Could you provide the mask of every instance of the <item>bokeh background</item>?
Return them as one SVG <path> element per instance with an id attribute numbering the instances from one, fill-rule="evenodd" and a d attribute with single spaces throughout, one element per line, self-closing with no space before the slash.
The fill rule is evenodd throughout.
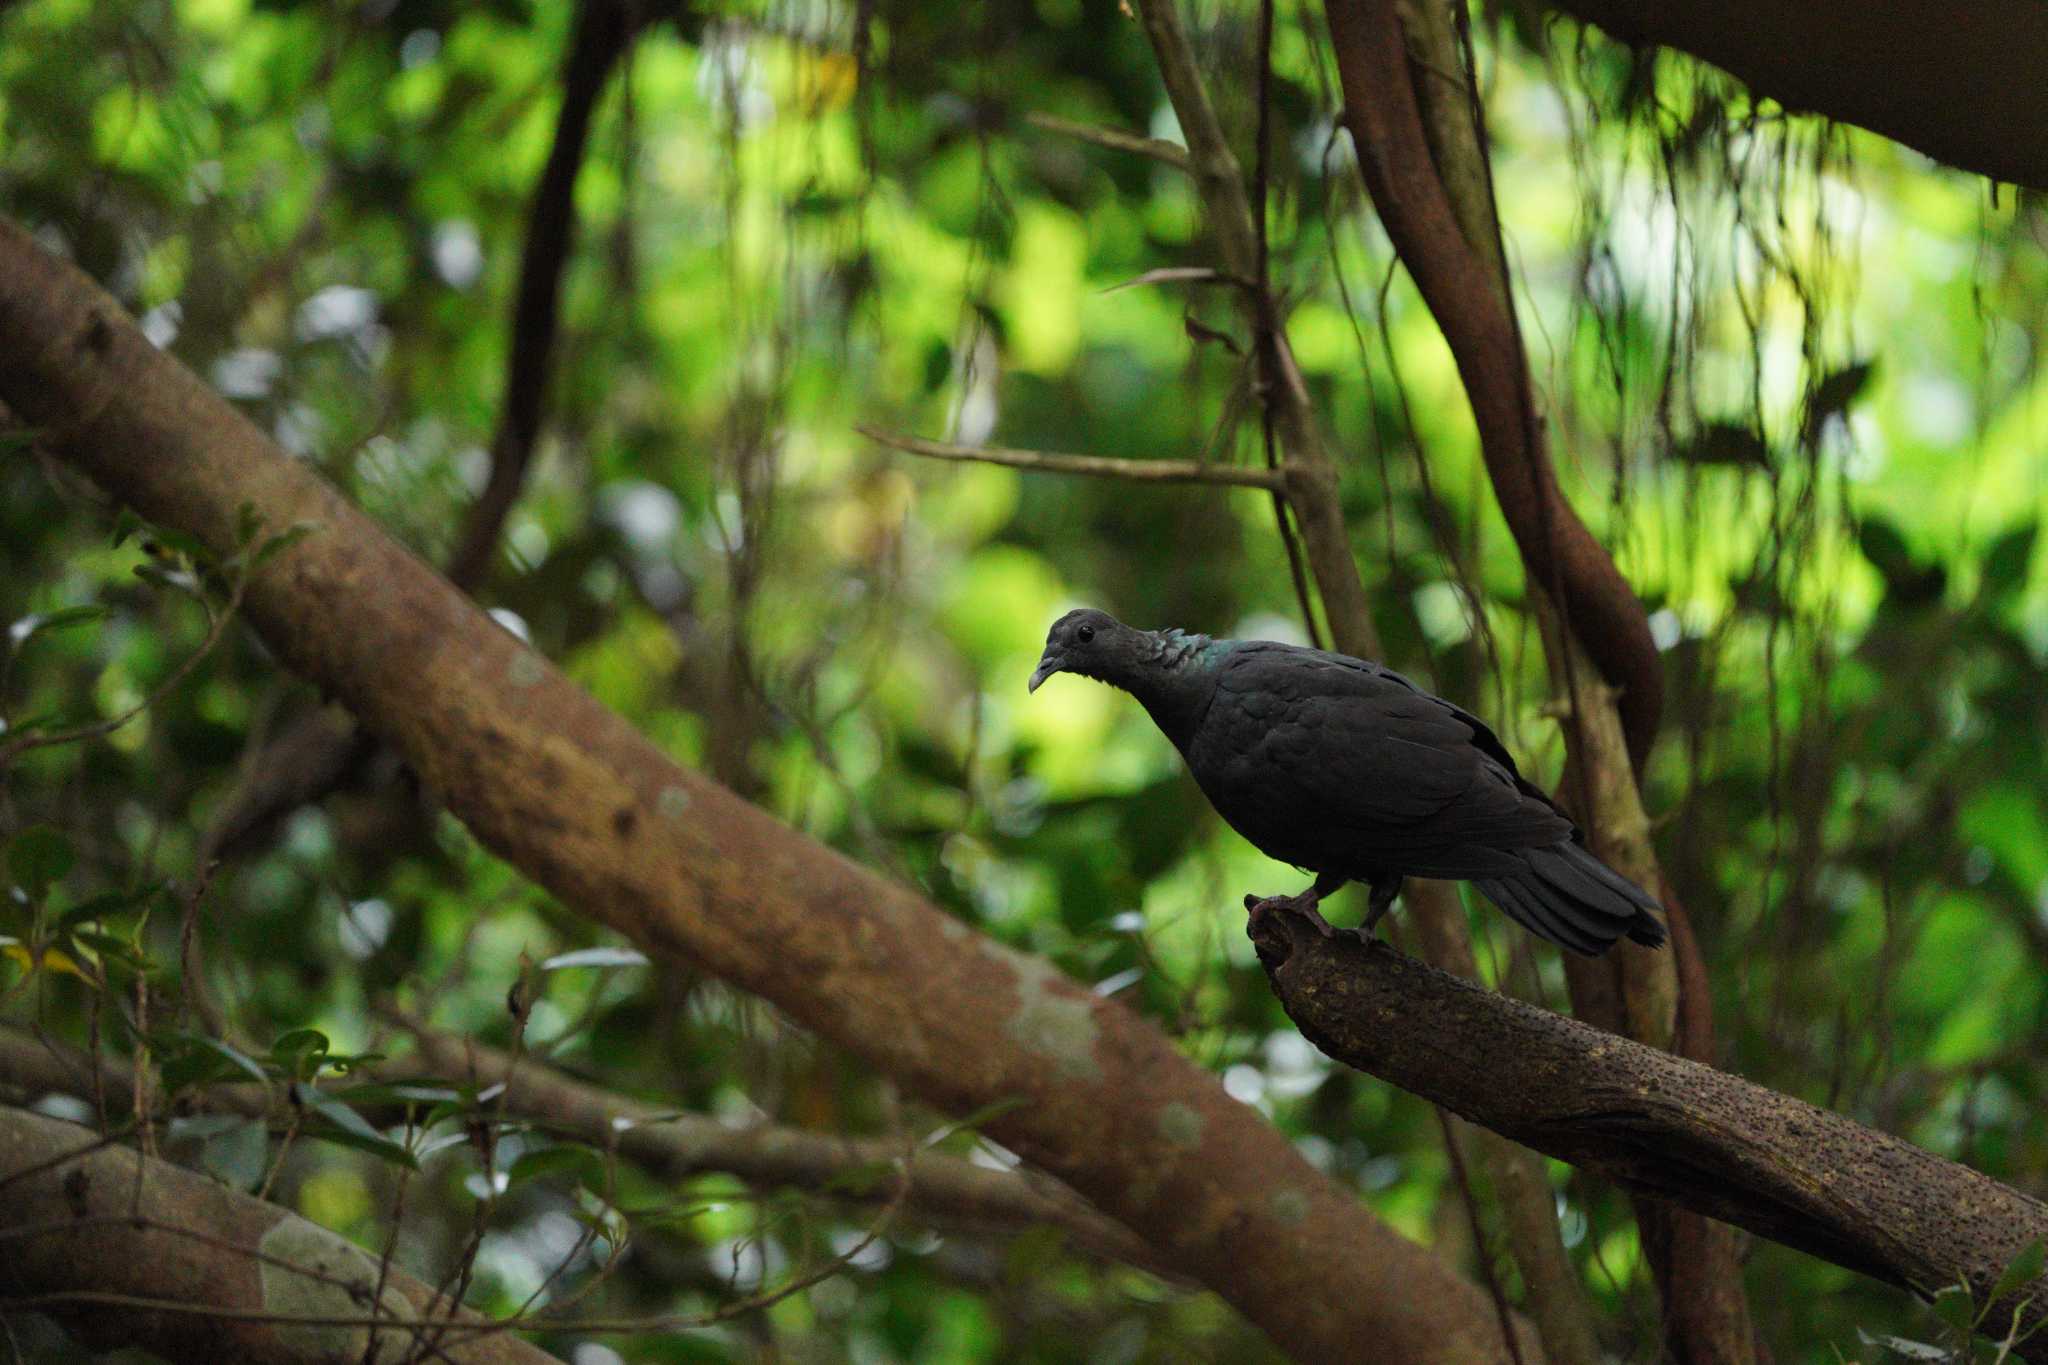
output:
<path id="1" fill-rule="evenodd" d="M 573 203 L 578 221 L 537 458 L 480 598 L 609 706 L 784 820 L 918 886 L 958 916 L 1145 1011 L 1385 1219 L 1470 1269 L 1483 1261 L 1428 1105 L 1322 1059 L 1280 1014 L 1241 930 L 1240 896 L 1298 885 L 1220 825 L 1136 705 L 1075 678 L 1023 691 L 1049 622 L 1085 602 L 1140 625 L 1305 640 L 1271 499 L 1259 490 L 1139 485 L 926 461 L 861 437 L 855 424 L 974 446 L 1257 463 L 1260 425 L 1233 303 L 1213 284 L 1127 283 L 1154 269 L 1216 263 L 1184 174 L 1032 123 L 1031 114 L 1177 137 L 1140 27 L 1114 3 L 1008 0 L 964 7 L 820 2 L 683 6 L 635 41 L 598 105 Z M 1650 607 L 1672 698 L 1645 788 L 1659 850 L 1703 940 L 1725 1066 L 2045 1194 L 2043 965 L 2048 963 L 2048 585 L 2036 565 L 2048 432 L 2048 206 L 1863 134 L 1757 103 L 1725 77 L 1505 5 L 1473 20 L 1499 202 L 1539 389 L 1566 489 Z M 26 0 L 0 7 L 0 208 L 99 277 L 166 347 L 430 560 L 446 561 L 491 462 L 529 206 L 554 133 L 574 7 L 533 3 Z M 17 444 L 0 463 L 0 715 L 92 720 L 152 704 L 104 740 L 27 752 L 0 779 L 0 835 L 19 845 L 0 1013 L 81 1044 L 104 1005 L 85 976 L 35 952 L 38 929 L 99 894 L 125 895 L 109 970 L 178 974 L 173 894 L 261 748 L 319 705 L 238 627 L 176 687 L 160 687 L 209 632 L 204 574 Z M 1289 335 L 1340 460 L 1344 509 L 1390 661 L 1493 722 L 1535 777 L 1555 782 L 1563 751 L 1539 641 L 1447 351 L 1362 200 L 1316 7 L 1280 6 L 1273 50 L 1272 256 Z M 332 793 L 238 838 L 205 893 L 208 968 L 236 1036 L 266 1045 L 310 1027 L 338 1054 L 406 1047 L 374 1006 L 391 1001 L 451 1031 L 509 1041 L 506 992 L 527 964 L 604 941 L 481 849 L 396 765 L 372 757 Z M 663 1336 L 543 1339 L 574 1360 L 1266 1360 L 1273 1349 L 1216 1298 L 1074 1252 L 1049 1229 L 994 1235 L 893 1227 L 844 1273 L 754 1314 Z M 935 1134 L 945 1123 L 752 998 L 627 956 L 540 973 L 530 1031 L 562 1065 L 681 1110 L 851 1133 Z M 622 1168 L 617 1205 L 660 1209 L 596 1300 L 609 1311 L 710 1312 L 858 1241 L 869 1215 L 712 1175 L 677 1188 Z M 1868 1336 L 1934 1337 L 1911 1298 L 1781 1246 L 1752 1244 L 1747 1269 L 1759 1330 L 1780 1361 L 1878 1358 Z M 395 1215 L 388 1153 L 195 1129 L 194 1159 L 374 1248 Z M 1656 1359 L 1655 1301 L 1624 1200 L 1553 1164 L 1562 1228 L 1617 1359 Z M 471 1298 L 508 1312 L 557 1272 L 591 1194 L 543 1177 L 499 1193 Z M 1256 6 L 1204 2 L 1184 10 L 1226 125 L 1251 166 Z M 480 1192 L 460 1143 L 428 1162 L 403 1207 L 402 1253 L 429 1267 L 461 1248 Z M 1565 1009 L 1556 956 L 1480 907 L 1473 928 L 1489 980 Z M 56 840 L 71 865 L 45 897 L 25 872 Z M 947 1147 L 1003 1156 L 963 1131 Z"/>

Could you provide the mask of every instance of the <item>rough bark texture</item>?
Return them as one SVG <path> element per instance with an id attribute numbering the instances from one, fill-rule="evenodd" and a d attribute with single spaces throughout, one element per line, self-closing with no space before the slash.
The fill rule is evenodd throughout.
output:
<path id="1" fill-rule="evenodd" d="M 1940 161 L 1999 180 L 2048 190 L 2048 8 L 2034 0 L 1806 0 L 1706 0 L 1689 4 L 1656 0 L 1555 0 L 1555 9 L 1600 27 L 1622 42 L 1671 46 L 1724 68 L 1756 91 L 1794 110 L 1808 110 L 1883 134 Z"/>
<path id="2" fill-rule="evenodd" d="M 103 1145 L 90 1129 L 0 1106 L 0 1304 L 34 1304 L 100 1350 L 135 1344 L 172 1361 L 206 1365 L 229 1361 L 266 1365 L 305 1365 L 309 1362 L 399 1362 L 423 1339 L 412 1329 L 380 1326 L 372 1349 L 370 1317 L 394 1323 L 449 1315 L 446 1301 L 435 1306 L 435 1288 L 380 1262 L 333 1232 L 192 1172 L 119 1146 Z M 554 1365 L 556 1358 L 504 1332 L 477 1337 L 453 1331 L 430 1357 L 483 1365 Z"/>
<path id="3" fill-rule="evenodd" d="M 1274 989 L 1302 1032 L 1333 1058 L 1439 1102 L 1467 1119 L 1644 1194 L 1681 1205 L 1895 1285 L 1930 1291 L 1965 1278 L 1982 1304 L 2005 1267 L 2031 1242 L 2048 1236 L 2048 1204 L 1899 1139 L 1720 1071 L 1480 988 L 1374 943 L 1327 939 L 1297 915 L 1270 914 L 1252 932 Z M 2022 1358 L 2048 1361 L 2048 1332 L 2021 1346 Z M 2039 1280 L 2015 1296 L 2035 1295 L 2027 1321 L 2046 1317 Z M 2009 1323 L 2010 1303 L 1990 1321 Z"/>
<path id="4" fill-rule="evenodd" d="M 398 751 L 481 840 L 563 900 L 660 956 L 684 961 L 761 995 L 944 1110 L 963 1114 L 1012 1097 L 1028 1101 L 985 1125 L 994 1136 L 1140 1233 L 1168 1264 L 1221 1292 L 1301 1360 L 1356 1361 L 1364 1341 L 1393 1360 L 1494 1360 L 1501 1347 L 1490 1303 L 1429 1253 L 1395 1235 L 1137 1015 L 959 923 L 911 891 L 796 833 L 704 777 L 679 767 L 392 540 L 303 464 L 290 460 L 195 376 L 157 351 L 93 282 L 9 224 L 0 225 L 0 332 L 17 343 L 0 360 L 0 398 L 41 429 L 41 444 L 148 517 L 229 548 L 243 503 L 272 531 L 307 522 L 316 528 L 259 574 L 248 590 L 247 615 L 285 664 L 333 694 Z"/>

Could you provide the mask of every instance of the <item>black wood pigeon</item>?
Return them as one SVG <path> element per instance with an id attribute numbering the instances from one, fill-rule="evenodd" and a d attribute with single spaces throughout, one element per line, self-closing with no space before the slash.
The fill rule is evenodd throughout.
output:
<path id="1" fill-rule="evenodd" d="M 1286 902 L 1333 933 L 1316 908 L 1320 900 L 1353 879 L 1372 888 L 1363 930 L 1370 934 L 1408 876 L 1468 880 L 1505 913 L 1544 939 L 1585 955 L 1601 954 L 1622 936 L 1654 948 L 1666 939 L 1655 899 L 1592 855 L 1572 822 L 1519 773 L 1512 758 L 1485 723 L 1378 664 L 1330 652 L 1267 641 L 1217 640 L 1176 630 L 1138 631 L 1097 610 L 1080 608 L 1056 621 L 1028 686 L 1033 691 L 1054 672 L 1076 673 L 1112 684 L 1135 696 L 1184 757 L 1203 792 L 1228 823 L 1265 854 L 1316 873 L 1314 886 Z"/>

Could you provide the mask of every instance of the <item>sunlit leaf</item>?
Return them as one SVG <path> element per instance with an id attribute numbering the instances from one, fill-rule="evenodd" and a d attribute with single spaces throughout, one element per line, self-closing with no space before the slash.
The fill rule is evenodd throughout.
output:
<path id="1" fill-rule="evenodd" d="M 1978 1319 L 1978 1309 L 1967 1285 L 1955 1284 L 1944 1287 L 1935 1293 L 1931 1301 L 1931 1306 L 1936 1316 L 1945 1324 L 1958 1333 L 1969 1333 Z"/>
<path id="2" fill-rule="evenodd" d="M 13 961 L 26 973 L 33 973 L 39 969 L 67 974 L 90 984 L 94 979 L 79 967 L 75 960 L 55 946 L 45 946 L 38 955 L 29 944 L 15 938 L 0 935 L 0 954 Z"/>
<path id="3" fill-rule="evenodd" d="M 649 965 L 650 959 L 638 950 L 622 947 L 600 946 L 562 953 L 549 958 L 540 964 L 540 970 L 549 971 L 580 967 L 635 967 Z"/>

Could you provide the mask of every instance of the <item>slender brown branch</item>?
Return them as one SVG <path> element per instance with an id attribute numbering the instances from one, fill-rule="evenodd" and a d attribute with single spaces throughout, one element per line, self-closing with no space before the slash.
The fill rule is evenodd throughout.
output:
<path id="1" fill-rule="evenodd" d="M 854 428 L 870 440 L 912 454 L 948 461 L 986 463 L 1044 472 L 1112 478 L 1145 483 L 1201 483 L 1262 488 L 1281 493 L 1287 484 L 1285 472 L 1254 467 L 1181 460 L 1142 460 L 948 444 L 887 432 L 864 425 Z"/>
<path id="2" fill-rule="evenodd" d="M 706 1118 L 628 1099 L 530 1058 L 514 1059 L 503 1050 L 433 1030 L 397 1012 L 383 1011 L 415 1039 L 415 1054 L 375 1064 L 365 1074 L 380 1084 L 462 1075 L 504 1086 L 502 1111 L 557 1135 L 611 1151 L 662 1178 L 676 1180 L 701 1172 L 723 1172 L 758 1185 L 801 1189 L 847 1203 L 869 1204 L 888 1199 L 893 1183 L 881 1174 L 904 1160 L 903 1144 L 881 1139 L 852 1139 L 769 1123 L 739 1130 Z M 905 1214 L 926 1223 L 1008 1233 L 1039 1225 L 1063 1228 L 1083 1251 L 1172 1277 L 1145 1243 L 1057 1182 L 1025 1169 L 998 1170 L 927 1149 L 910 1154 Z M 91 1095 L 94 1061 L 60 1041 L 0 1022 L 0 1082 L 27 1099 L 50 1093 Z M 271 1097 L 257 1084 L 208 1086 L 196 1099 L 202 1107 L 261 1117 L 271 1110 Z M 132 1104 L 133 1069 L 121 1058 L 101 1057 L 98 1065 L 108 1094 Z"/>
<path id="3" fill-rule="evenodd" d="M 1262 291 L 1235 291 L 1240 313 L 1253 335 L 1262 338 L 1258 394 L 1269 409 L 1287 481 L 1287 506 L 1275 508 L 1282 538 L 1288 537 L 1287 511 L 1293 512 L 1336 648 L 1361 657 L 1380 658 L 1379 642 L 1341 511 L 1338 470 L 1328 452 L 1311 399 L 1269 295 Z M 1137 8 L 1188 146 L 1194 180 L 1222 266 L 1234 276 L 1262 282 L 1260 235 L 1244 177 L 1205 88 L 1201 70 L 1181 24 L 1176 0 L 1138 0 Z"/>
<path id="4" fill-rule="evenodd" d="M 1151 41 L 1184 128 L 1208 173 L 1197 178 L 1222 255 L 1233 268 L 1242 269 L 1247 224 L 1259 292 L 1247 295 L 1268 379 L 1264 415 L 1269 441 L 1276 436 L 1289 453 L 1289 503 L 1300 526 L 1330 632 L 1339 648 L 1364 657 L 1381 658 L 1379 642 L 1342 514 L 1336 469 L 1324 446 L 1302 381 L 1266 290 L 1268 246 L 1264 229 L 1263 188 L 1256 221 L 1171 0 L 1149 0 L 1143 11 Z M 1515 1260 L 1529 1289 L 1529 1305 L 1545 1351 L 1559 1365 L 1580 1365 L 1598 1358 L 1591 1315 L 1562 1242 L 1553 1197 L 1542 1163 L 1527 1151 L 1481 1130 L 1475 1145 L 1501 1209 Z M 1411 878 L 1402 896 L 1432 962 L 1445 969 L 1477 977 L 1462 908 L 1456 889 L 1442 882 Z M 1298 571 L 1288 536 L 1290 570 Z M 1262 96 L 1261 152 L 1266 140 Z M 1467 1184 L 1462 1192 L 1469 1206 L 1473 1193 Z"/>
<path id="5" fill-rule="evenodd" d="M 639 7 L 622 0 L 582 0 L 562 75 L 563 98 L 549 155 L 535 189 L 517 287 L 499 428 L 491 444 L 491 465 L 486 485 L 469 515 L 446 571 L 451 581 L 468 591 L 478 587 L 487 573 L 505 521 L 524 483 L 540 433 L 558 330 L 560 291 L 576 228 L 574 192 L 597 103 L 639 26 Z"/>
<path id="6" fill-rule="evenodd" d="M 1448 342 L 1481 434 L 1481 451 L 1496 497 L 1535 585 L 1558 592 L 1605 679 L 1622 689 L 1620 703 L 1632 758 L 1638 766 L 1646 759 L 1660 719 L 1664 684 L 1660 659 L 1639 601 L 1609 555 L 1566 501 L 1544 442 L 1521 340 L 1500 286 L 1466 239 L 1433 159 L 1409 76 L 1403 31 L 1393 0 L 1330 0 L 1326 7 L 1345 102 L 1343 117 L 1380 220 Z"/>
<path id="7" fill-rule="evenodd" d="M 905 1159 L 903 1143 L 884 1139 L 851 1139 L 768 1123 L 738 1130 L 706 1118 L 629 1100 L 528 1058 L 515 1069 L 509 1055 L 466 1038 L 458 1038 L 404 1020 L 420 1051 L 413 1059 L 379 1065 L 371 1073 L 381 1082 L 419 1074 L 472 1075 L 488 1083 L 504 1082 L 506 1112 L 545 1121 L 551 1129 L 603 1147 L 615 1143 L 619 1154 L 663 1178 L 678 1179 L 700 1171 L 722 1171 L 761 1185 L 793 1187 L 865 1203 L 888 1198 L 894 1181 L 879 1176 L 862 1185 L 862 1172 L 886 1172 Z M 1164 1269 L 1144 1242 L 1057 1183 L 1029 1172 L 996 1170 L 921 1148 L 909 1157 L 905 1213 L 919 1220 L 1013 1231 L 1038 1224 L 1064 1228 L 1086 1251 L 1156 1271 Z"/>
<path id="8" fill-rule="evenodd" d="M 1963 1279 L 1982 1305 L 2004 1270 L 2029 1243 L 2048 1236 L 2048 1204 L 1890 1135 L 1735 1076 L 1473 985 L 1374 943 L 1327 938 L 1298 916 L 1270 913 L 1254 923 L 1253 937 L 1276 994 L 1305 1036 L 1338 1061 L 1434 1100 L 1476 1123 L 1644 1194 L 1738 1226 L 1891 1284 L 1926 1293 Z M 2048 1317 L 2043 1280 L 2021 1288 L 1989 1318 L 1998 1322 L 2031 1293 L 2022 1314 L 2029 1325 Z M 2019 1347 L 2023 1359 L 2048 1361 L 2048 1331 Z"/>
<path id="9" fill-rule="evenodd" d="M 1102 126 L 1075 121 L 1044 113 L 1033 112 L 1025 115 L 1025 123 L 1041 130 L 1078 139 L 1106 148 L 1151 158 L 1184 173 L 1191 170 L 1187 149 L 1176 143 Z"/>

